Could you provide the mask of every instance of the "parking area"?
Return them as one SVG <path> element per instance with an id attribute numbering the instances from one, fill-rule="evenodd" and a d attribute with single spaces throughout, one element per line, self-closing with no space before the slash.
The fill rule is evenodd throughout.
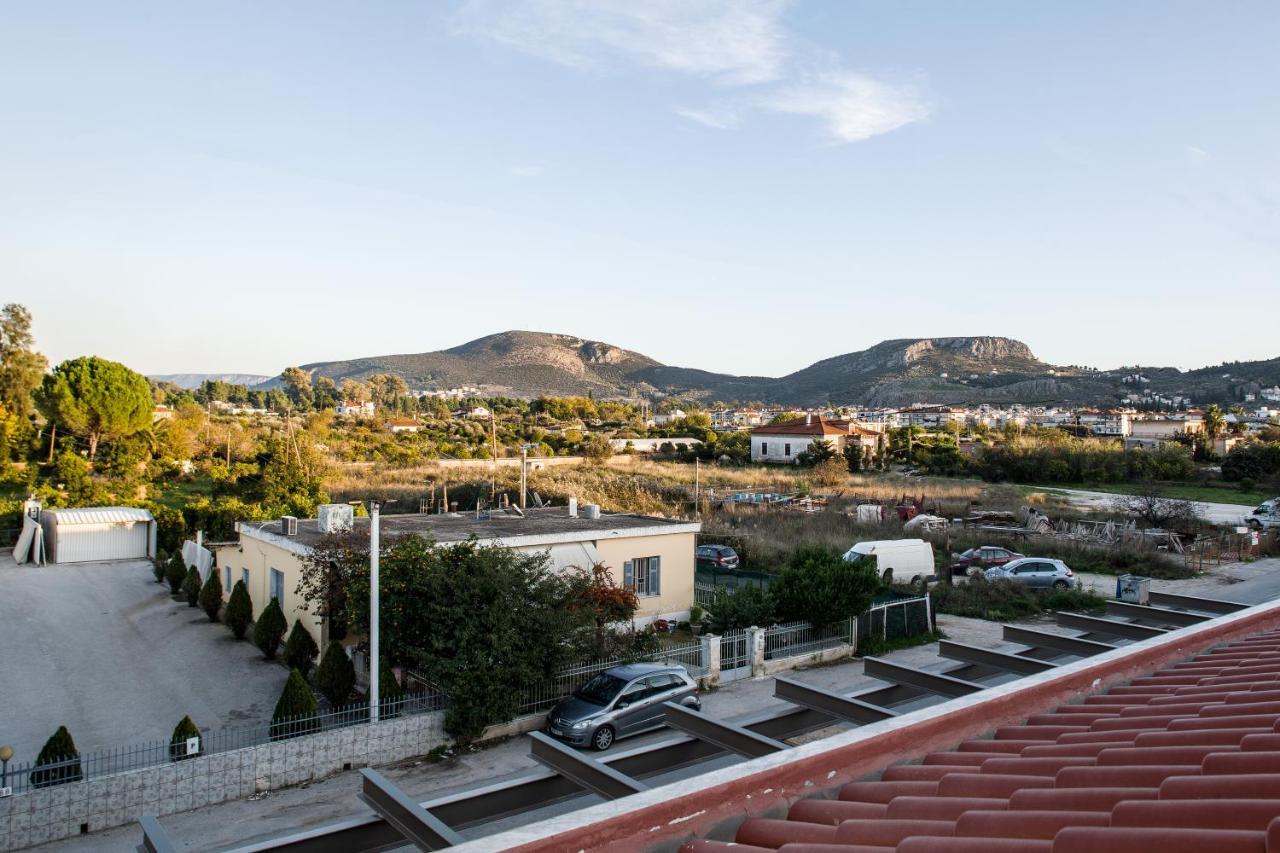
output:
<path id="1" fill-rule="evenodd" d="M 16 762 L 31 761 L 58 725 L 67 725 L 81 753 L 169 738 L 178 721 L 187 714 L 202 728 L 217 729 L 268 721 L 288 673 L 280 664 L 266 661 L 250 642 L 236 641 L 223 625 L 210 623 L 203 612 L 176 601 L 155 581 L 147 560 L 18 567 L 6 553 L 0 557 L 0 742 L 14 746 Z"/>

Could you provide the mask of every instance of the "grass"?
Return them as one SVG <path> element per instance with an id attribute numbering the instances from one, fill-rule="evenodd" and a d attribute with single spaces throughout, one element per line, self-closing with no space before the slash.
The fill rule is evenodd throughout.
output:
<path id="1" fill-rule="evenodd" d="M 937 642 L 947 637 L 942 631 L 931 631 L 926 633 L 905 637 L 897 637 L 886 640 L 876 637 L 868 637 L 859 641 L 857 654 L 863 657 L 884 655 L 891 652 Z"/>
<path id="2" fill-rule="evenodd" d="M 1161 494 L 1165 497 L 1213 503 L 1221 503 L 1253 507 L 1276 495 L 1257 490 L 1244 491 L 1226 482 L 1208 483 L 1157 483 Z M 1139 493 L 1145 486 L 1139 483 L 1079 483 L 1029 487 L 1039 490 L 1073 489 L 1123 495 Z"/>
<path id="3" fill-rule="evenodd" d="M 208 476 L 202 475 L 192 479 L 179 479 L 154 486 L 155 490 L 153 497 L 157 502 L 171 509 L 180 510 L 196 498 L 209 497 L 212 493 L 212 482 Z"/>
<path id="4" fill-rule="evenodd" d="M 959 616 L 996 621 L 1012 621 L 1031 618 L 1047 612 L 1062 610 L 1081 611 L 1097 613 L 1105 610 L 1105 600 L 1095 593 L 1076 590 L 1037 590 L 1009 581 L 994 581 L 972 580 L 965 583 L 952 586 L 941 584 L 931 590 L 934 606 L 937 612 Z"/>

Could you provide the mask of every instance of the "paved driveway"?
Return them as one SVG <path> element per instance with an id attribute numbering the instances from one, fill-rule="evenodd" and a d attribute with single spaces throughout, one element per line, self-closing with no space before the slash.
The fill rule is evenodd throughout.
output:
<path id="1" fill-rule="evenodd" d="M 98 749 L 167 739 L 185 713 L 203 728 L 231 727 L 268 720 L 288 674 L 279 664 L 267 662 L 249 641 L 236 642 L 224 625 L 210 623 L 203 612 L 172 600 L 166 588 L 154 582 L 149 561 L 52 565 L 39 568 L 15 565 L 7 553 L 0 557 L 0 743 L 14 746 L 18 762 L 30 761 L 59 724 L 66 724 L 82 754 Z"/>

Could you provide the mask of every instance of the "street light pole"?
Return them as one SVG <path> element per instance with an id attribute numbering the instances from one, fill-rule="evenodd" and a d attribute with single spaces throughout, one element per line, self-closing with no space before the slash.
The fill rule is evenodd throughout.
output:
<path id="1" fill-rule="evenodd" d="M 379 598 L 379 514 L 380 506 L 377 501 L 370 501 L 370 567 L 371 571 L 370 586 L 370 644 L 371 648 L 370 673 L 370 721 L 376 723 L 379 718 L 379 692 L 380 654 L 379 623 L 380 619 Z"/>

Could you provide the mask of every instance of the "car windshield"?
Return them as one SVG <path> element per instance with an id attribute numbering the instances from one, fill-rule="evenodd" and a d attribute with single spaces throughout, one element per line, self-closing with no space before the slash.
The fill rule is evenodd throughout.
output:
<path id="1" fill-rule="evenodd" d="M 874 570 L 876 564 L 874 555 L 866 554 L 848 554 L 844 557 L 847 561 L 852 562 L 860 566 L 870 564 Z"/>
<path id="2" fill-rule="evenodd" d="M 960 557 L 965 558 L 971 558 L 975 556 L 977 549 L 968 549 L 960 554 Z"/>
<path id="3" fill-rule="evenodd" d="M 576 691 L 575 696 L 591 703 L 603 706 L 608 705 L 618 694 L 627 682 L 607 673 L 599 673 Z"/>

